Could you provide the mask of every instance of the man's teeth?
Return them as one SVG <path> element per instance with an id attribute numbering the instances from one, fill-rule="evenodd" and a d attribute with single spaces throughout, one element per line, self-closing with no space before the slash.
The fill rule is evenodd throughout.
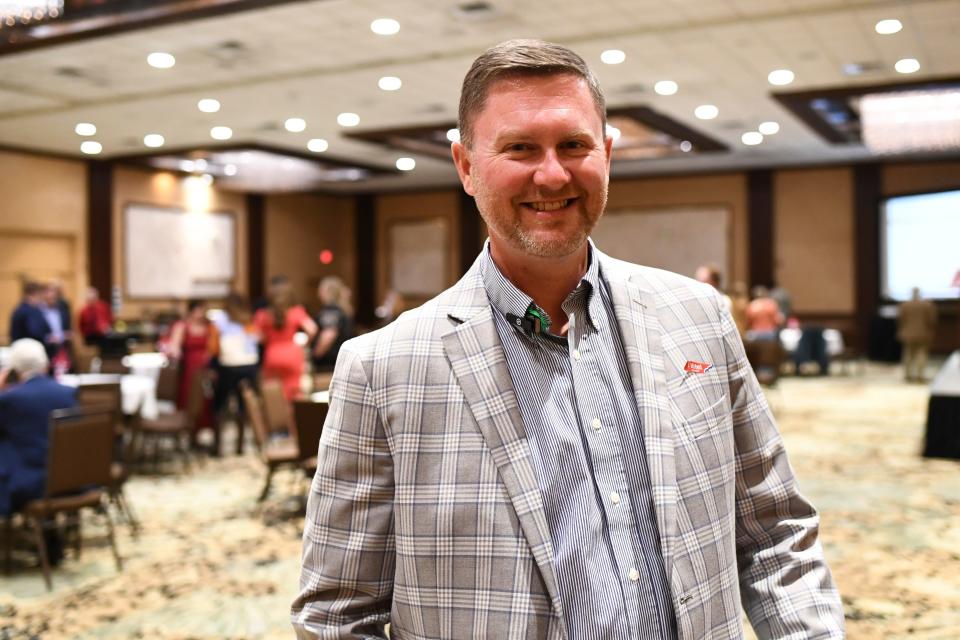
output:
<path id="1" fill-rule="evenodd" d="M 566 200 L 547 202 L 532 202 L 527 205 L 539 211 L 554 211 L 566 207 L 571 200 L 567 199 Z"/>

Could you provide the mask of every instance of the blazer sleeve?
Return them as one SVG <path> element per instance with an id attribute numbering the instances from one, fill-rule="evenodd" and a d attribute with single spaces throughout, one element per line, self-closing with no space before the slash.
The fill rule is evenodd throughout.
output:
<path id="1" fill-rule="evenodd" d="M 343 348 L 331 382 L 330 410 L 322 431 L 316 471 L 309 496 L 304 530 L 300 592 L 292 606 L 292 622 L 299 639 L 331 639 L 385 637 L 384 626 L 389 621 L 395 566 L 395 547 L 393 514 L 394 480 L 393 462 L 380 413 L 360 358 L 347 346 Z"/>
<path id="2" fill-rule="evenodd" d="M 842 604 L 818 540 L 819 517 L 814 507 L 801 495 L 773 417 L 746 356 L 742 342 L 730 314 L 720 312 L 727 361 L 736 453 L 736 545 L 741 596 L 745 610 L 759 639 L 801 640 L 845 637 Z"/>

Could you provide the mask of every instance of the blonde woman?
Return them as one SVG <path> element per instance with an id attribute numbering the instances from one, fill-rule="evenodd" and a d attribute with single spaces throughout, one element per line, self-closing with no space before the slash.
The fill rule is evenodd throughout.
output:
<path id="1" fill-rule="evenodd" d="M 352 292 L 338 276 L 329 276 L 322 279 L 318 288 L 318 296 L 322 305 L 317 317 L 317 324 L 319 328 L 319 334 L 312 350 L 312 363 L 315 372 L 329 372 L 333 370 L 339 350 L 343 343 L 354 336 L 353 317 L 353 308 L 351 300 Z"/>

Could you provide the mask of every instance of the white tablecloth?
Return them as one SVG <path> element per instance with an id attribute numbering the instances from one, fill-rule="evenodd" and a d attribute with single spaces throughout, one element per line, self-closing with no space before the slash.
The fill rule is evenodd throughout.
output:
<path id="1" fill-rule="evenodd" d="M 156 394 L 156 380 L 148 376 L 131 374 L 127 375 L 107 374 L 83 374 L 75 375 L 70 374 L 60 376 L 58 381 L 63 384 L 74 387 L 90 384 L 99 384 L 121 382 L 122 409 L 125 414 L 132 415 L 139 411 L 141 416 L 148 419 L 155 419 L 158 415 L 158 410 Z"/>
<path id="2" fill-rule="evenodd" d="M 842 353 L 844 349 L 844 344 L 841 332 L 835 329 L 823 329 L 823 334 L 826 344 L 827 354 L 832 357 L 836 356 Z M 784 349 L 789 353 L 795 352 L 801 338 L 802 330 L 798 328 L 785 328 L 780 331 L 780 339 Z"/>

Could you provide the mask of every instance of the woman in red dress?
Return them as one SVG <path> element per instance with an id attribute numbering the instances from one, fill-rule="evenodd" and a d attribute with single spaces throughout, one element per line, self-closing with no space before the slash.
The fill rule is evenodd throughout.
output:
<path id="1" fill-rule="evenodd" d="M 254 316 L 253 323 L 260 333 L 264 351 L 261 373 L 262 379 L 277 379 L 281 381 L 286 399 L 291 400 L 299 395 L 304 366 L 304 347 L 295 343 L 294 337 L 297 332 L 304 331 L 310 340 L 317 333 L 317 326 L 302 305 L 296 304 L 290 282 L 285 278 L 273 278 L 270 291 L 271 303 L 270 307 L 258 310 Z"/>
<path id="2" fill-rule="evenodd" d="M 189 300 L 186 318 L 176 322 L 171 329 L 169 348 L 169 355 L 179 363 L 180 371 L 180 381 L 177 405 L 180 410 L 188 410 L 191 389 L 197 376 L 201 375 L 208 364 L 217 338 L 215 326 L 206 319 L 206 304 L 201 300 Z M 213 428 L 212 414 L 209 400 L 206 400 L 194 426 L 194 439 L 199 428 Z"/>

